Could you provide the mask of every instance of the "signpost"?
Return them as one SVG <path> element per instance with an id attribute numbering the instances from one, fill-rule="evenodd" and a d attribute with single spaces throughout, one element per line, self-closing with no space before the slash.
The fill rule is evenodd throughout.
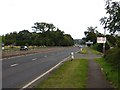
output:
<path id="1" fill-rule="evenodd" d="M 94 43 L 89 40 L 90 41 L 86 42 L 86 45 L 90 45 L 89 46 L 93 44 Z"/>
<path id="2" fill-rule="evenodd" d="M 105 49 L 106 37 L 97 37 L 97 43 L 103 43 L 103 52 L 105 55 Z"/>
<path id="3" fill-rule="evenodd" d="M 85 43 L 87 44 L 92 44 L 94 43 L 89 40 L 89 41 Z"/>
<path id="4" fill-rule="evenodd" d="M 106 37 L 97 37 L 97 43 L 106 43 Z"/>

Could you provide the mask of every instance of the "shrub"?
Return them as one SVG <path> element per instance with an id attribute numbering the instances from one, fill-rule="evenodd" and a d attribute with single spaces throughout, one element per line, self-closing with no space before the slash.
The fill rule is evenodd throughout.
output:
<path id="1" fill-rule="evenodd" d="M 113 66 L 118 68 L 118 67 L 120 64 L 120 48 L 118 47 L 111 49 L 106 52 L 105 60 L 113 65 Z"/>
<path id="2" fill-rule="evenodd" d="M 98 51 L 101 52 L 103 51 L 103 44 L 97 43 L 92 46 L 93 49 Z M 105 50 L 109 50 L 110 48 L 108 44 L 106 42 L 105 46 Z"/>

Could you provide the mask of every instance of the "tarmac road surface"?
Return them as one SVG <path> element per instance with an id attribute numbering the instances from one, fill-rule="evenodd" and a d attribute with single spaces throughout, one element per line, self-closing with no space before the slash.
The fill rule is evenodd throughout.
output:
<path id="1" fill-rule="evenodd" d="M 38 53 L 30 55 L 13 58 L 6 59 L 2 60 L 2 87 L 5 88 L 21 88 L 28 83 L 42 74 L 54 66 L 62 60 L 70 55 L 71 51 L 75 52 L 79 50 L 79 48 L 77 47 L 65 47 L 67 48 L 55 51 L 40 53 Z"/>

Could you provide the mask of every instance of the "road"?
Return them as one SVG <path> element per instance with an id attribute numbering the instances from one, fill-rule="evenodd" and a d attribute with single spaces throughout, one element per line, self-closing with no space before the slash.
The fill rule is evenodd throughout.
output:
<path id="1" fill-rule="evenodd" d="M 2 71 L 3 69 L 2 78 L 2 82 L 3 80 L 2 84 L 3 88 L 21 88 L 28 83 L 42 74 L 51 68 L 65 58 L 69 56 L 71 51 L 75 52 L 79 50 L 79 48 L 77 47 L 71 47 L 67 48 L 55 51 L 41 53 L 31 54 L 33 55 L 24 56 L 13 58 L 6 59 L 2 60 Z"/>

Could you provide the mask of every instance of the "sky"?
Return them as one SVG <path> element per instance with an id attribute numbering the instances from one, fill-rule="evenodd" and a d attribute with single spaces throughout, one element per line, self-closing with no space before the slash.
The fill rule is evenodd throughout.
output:
<path id="1" fill-rule="evenodd" d="M 1 35 L 16 31 L 18 32 L 24 30 L 28 30 L 31 32 L 33 31 L 31 27 L 35 25 L 33 24 L 36 22 L 42 22 L 51 23 L 53 24 L 61 30 L 65 32 L 65 34 L 69 34 L 75 39 L 80 39 L 84 37 L 84 31 L 86 31 L 88 26 L 89 27 L 91 26 L 96 27 L 96 26 L 98 27 L 97 30 L 102 33 L 104 33 L 104 30 L 102 25 L 100 25 L 100 18 L 104 17 L 106 15 L 105 6 L 105 1 L 103 0 L 1 0 L 0 3 L 0 13 L 1 11 L 0 18 L 0 35 Z"/>

